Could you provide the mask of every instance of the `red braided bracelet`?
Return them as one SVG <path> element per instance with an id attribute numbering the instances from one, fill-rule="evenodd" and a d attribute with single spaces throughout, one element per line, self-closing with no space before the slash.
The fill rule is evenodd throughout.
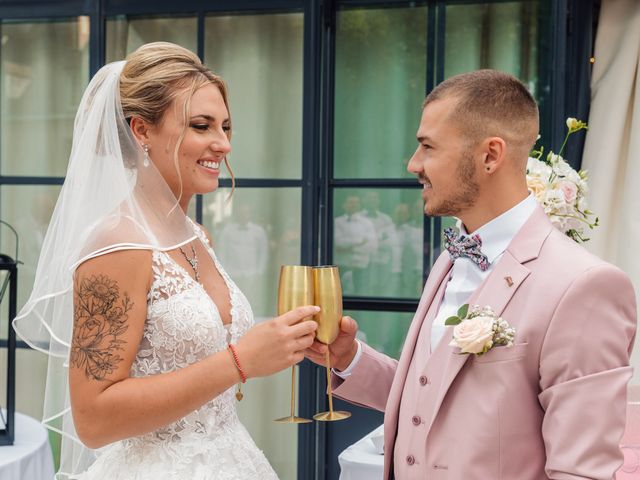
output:
<path id="1" fill-rule="evenodd" d="M 229 344 L 228 348 L 232 355 L 233 360 L 235 365 L 239 372 L 241 379 L 242 383 L 246 383 L 247 377 L 244 371 L 241 366 L 237 352 L 234 346 L 235 345 Z"/>

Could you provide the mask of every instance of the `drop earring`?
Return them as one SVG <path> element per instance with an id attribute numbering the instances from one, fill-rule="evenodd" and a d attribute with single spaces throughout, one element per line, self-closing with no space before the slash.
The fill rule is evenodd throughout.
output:
<path id="1" fill-rule="evenodd" d="M 150 163 L 149 152 L 149 148 L 147 144 L 143 144 L 144 156 L 143 163 L 144 167 L 148 167 Z"/>

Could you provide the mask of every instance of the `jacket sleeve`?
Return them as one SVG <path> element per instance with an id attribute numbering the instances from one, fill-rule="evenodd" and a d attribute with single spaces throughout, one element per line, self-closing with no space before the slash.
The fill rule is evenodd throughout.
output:
<path id="1" fill-rule="evenodd" d="M 627 276 L 612 265 L 602 264 L 585 272 L 574 281 L 565 292 L 555 311 L 546 334 L 540 356 L 540 403 L 545 412 L 542 429 L 547 454 L 546 471 L 549 478 L 558 480 L 579 479 L 611 480 L 624 459 L 618 445 L 625 427 L 627 384 L 633 372 L 629 364 L 636 328 L 636 307 L 634 290 Z"/>
<path id="2" fill-rule="evenodd" d="M 381 411 L 384 411 L 387 401 L 397 366 L 397 361 L 362 343 L 362 356 L 354 367 L 350 376 L 344 379 L 332 374 L 332 383 L 333 393 L 338 397 L 351 403 Z"/>

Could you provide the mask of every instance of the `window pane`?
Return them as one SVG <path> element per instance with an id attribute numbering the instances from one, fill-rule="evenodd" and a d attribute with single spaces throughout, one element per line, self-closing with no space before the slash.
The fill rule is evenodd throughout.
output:
<path id="1" fill-rule="evenodd" d="M 18 308 L 22 307 L 26 302 L 32 290 L 37 263 L 46 231 L 61 188 L 60 186 L 47 186 L 1 185 L 0 190 L 0 218 L 8 223 L 17 231 L 19 240 L 19 260 L 25 263 L 18 266 Z M 0 252 L 15 258 L 15 238 L 13 234 L 7 227 L 0 225 Z M 3 326 L 2 333 L 2 338 L 6 338 L 6 330 Z"/>
<path id="2" fill-rule="evenodd" d="M 343 295 L 355 296 L 398 297 L 418 298 L 421 294 L 423 286 L 423 264 L 425 255 L 428 265 L 432 265 L 441 250 L 442 229 L 456 224 L 454 218 L 432 218 L 423 216 L 424 204 L 417 189 L 344 189 L 334 190 L 334 225 L 333 262 L 340 267 Z M 424 235 L 425 227 L 427 231 L 426 243 Z"/>
<path id="3" fill-rule="evenodd" d="M 445 59 L 445 77 L 482 68 L 491 68 L 511 73 L 528 85 L 532 93 L 536 97 L 538 42 L 538 0 L 486 3 L 446 6 Z"/>
<path id="4" fill-rule="evenodd" d="M 284 264 L 300 264 L 300 219 L 301 191 L 297 188 L 243 188 L 235 191 L 231 200 L 227 200 L 229 189 L 221 189 L 211 194 L 205 195 L 203 201 L 203 222 L 212 235 L 215 250 L 223 266 L 249 300 L 256 317 L 271 317 L 276 313 L 277 283 L 280 266 Z"/>
<path id="5" fill-rule="evenodd" d="M 423 203 L 416 189 L 339 189 L 334 191 L 334 227 L 333 260 L 340 267 L 342 286 L 344 295 L 376 296 L 385 297 L 419 297 L 422 287 L 422 271 L 424 250 L 423 234 L 424 224 Z"/>
<path id="6" fill-rule="evenodd" d="M 197 49 L 197 19 L 193 17 L 149 18 L 141 18 L 129 19 L 124 15 L 107 20 L 106 39 L 106 56 L 107 62 L 122 60 L 129 54 L 145 43 L 164 41 L 180 45 L 196 53 Z"/>
<path id="7" fill-rule="evenodd" d="M 78 17 L 61 20 L 21 21 L 5 21 L 0 24 L 1 33 L 0 52 L 0 170 L 3 175 L 51 176 L 65 176 L 72 141 L 73 127 L 76 110 L 89 77 L 88 67 L 89 17 Z"/>
<path id="8" fill-rule="evenodd" d="M 415 134 L 417 130 L 426 86 L 427 7 L 414 7 L 339 11 L 337 15 L 335 93 L 334 170 L 336 178 L 398 178 L 411 176 L 406 171 L 406 166 L 416 147 Z"/>
<path id="9" fill-rule="evenodd" d="M 283 14 L 230 16 L 209 16 L 205 22 L 205 63 L 217 74 L 221 75 L 228 84 L 233 128 L 233 150 L 230 157 L 235 176 L 249 178 L 301 178 L 302 129 L 303 49 L 303 15 L 296 13 Z"/>
<path id="10" fill-rule="evenodd" d="M 300 221 L 301 190 L 296 188 L 269 189 L 265 188 L 244 188 L 236 190 L 231 200 L 227 200 L 229 190 L 225 189 L 203 196 L 203 222 L 212 235 L 214 249 L 226 271 L 249 299 L 257 322 L 273 317 L 276 311 L 277 289 L 280 264 L 300 264 Z M 269 378 L 255 379 L 243 386 L 245 398 L 237 405 L 240 417 L 260 449 L 264 451 L 280 478 L 296 478 L 297 460 L 297 429 L 275 424 L 270 420 L 288 415 L 290 401 L 291 373 L 289 369 Z"/>
<path id="11" fill-rule="evenodd" d="M 37 419 L 42 419 L 43 410 L 44 394 L 48 357 L 42 353 L 34 350 L 21 348 L 16 350 L 16 403 L 18 411 Z M 7 348 L 0 348 L 0 406 L 7 407 L 4 403 L 6 398 L 6 382 Z"/>
<path id="12" fill-rule="evenodd" d="M 394 358 L 399 359 L 403 344 L 414 314 L 403 312 L 383 312 L 361 311 L 353 311 L 345 310 L 344 314 L 352 317 L 357 321 L 359 328 L 357 338 L 363 341 L 373 348 Z"/>

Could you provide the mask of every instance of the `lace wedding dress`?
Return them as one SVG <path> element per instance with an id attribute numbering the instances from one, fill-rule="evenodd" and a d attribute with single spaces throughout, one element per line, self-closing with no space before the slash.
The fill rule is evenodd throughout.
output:
<path id="1" fill-rule="evenodd" d="M 190 414 L 175 422 L 148 434 L 116 442 L 98 450 L 97 460 L 87 471 L 76 478 L 83 480 L 260 480 L 277 479 L 275 472 L 239 420 L 236 411 L 234 386 Z M 230 292 L 232 323 L 225 327 L 215 304 L 199 283 L 192 279 L 184 269 L 163 252 L 154 251 L 152 256 L 153 282 L 147 298 L 147 318 L 141 343 L 131 370 L 132 377 L 143 377 L 181 369 L 207 356 L 226 349 L 229 342 L 234 343 L 253 325 L 253 315 L 248 301 L 221 266 L 201 229 L 194 223 L 196 233 L 205 245 Z"/>

